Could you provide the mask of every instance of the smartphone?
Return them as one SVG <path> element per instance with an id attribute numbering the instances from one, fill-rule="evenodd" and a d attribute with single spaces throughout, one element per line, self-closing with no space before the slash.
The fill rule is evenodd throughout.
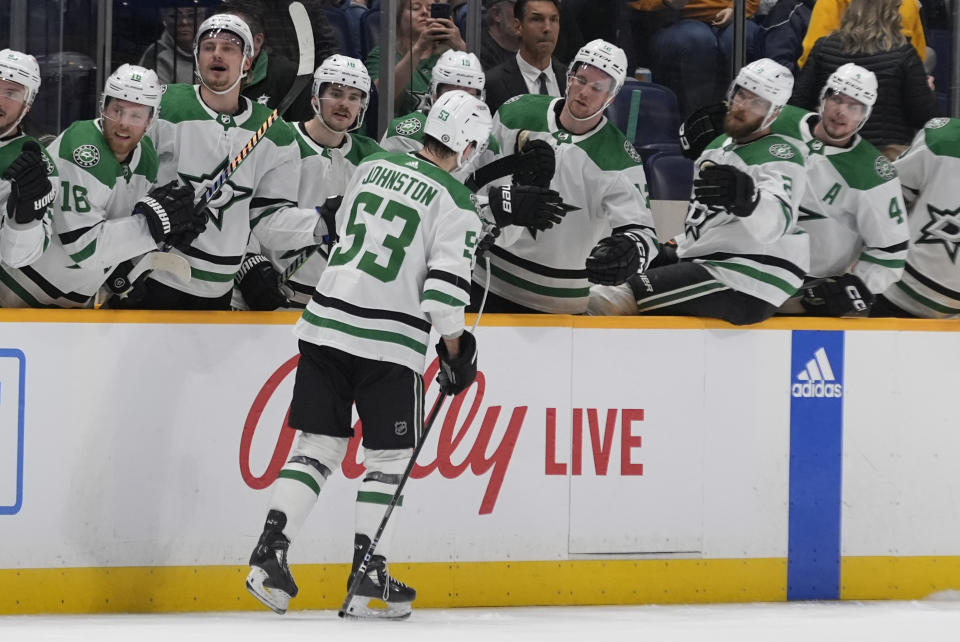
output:
<path id="1" fill-rule="evenodd" d="M 444 2 L 434 2 L 430 7 L 431 18 L 436 19 L 451 19 L 451 6 Z"/>

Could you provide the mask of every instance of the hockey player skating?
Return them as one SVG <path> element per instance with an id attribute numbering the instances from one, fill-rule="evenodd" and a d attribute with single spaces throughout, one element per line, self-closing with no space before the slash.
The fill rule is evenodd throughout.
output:
<path id="1" fill-rule="evenodd" d="M 9 269 L 0 290 L 0 302 L 7 307 L 88 307 L 114 265 L 157 249 L 160 243 L 187 243 L 203 229 L 206 214 L 193 208 L 193 189 L 168 185 L 152 189 L 157 173 L 157 155 L 151 140 L 145 135 L 159 107 L 162 91 L 154 71 L 126 63 L 107 79 L 100 104 L 100 119 L 75 122 L 48 146 L 59 171 L 61 195 L 52 206 L 55 235 L 44 254 L 30 265 L 17 270 Z"/>
<path id="2" fill-rule="evenodd" d="M 170 250 L 186 257 L 191 266 L 191 279 L 187 285 L 161 272 L 154 272 L 146 282 L 146 295 L 140 307 L 158 309 L 229 309 L 235 274 L 239 271 L 252 232 L 262 244 L 277 250 L 298 249 L 314 244 L 317 230 L 325 231 L 314 208 L 297 209 L 295 201 L 299 183 L 299 154 L 291 129 L 284 121 L 276 121 L 209 203 L 210 220 L 205 230 L 188 246 Z M 253 45 L 249 29 L 241 18 L 227 13 L 210 17 L 199 26 L 194 47 L 199 85 L 168 85 L 162 100 L 159 118 L 152 133 L 159 157 L 158 183 L 178 179 L 199 194 L 206 189 L 272 114 L 270 110 L 240 95 L 241 82 L 250 66 Z"/>
<path id="3" fill-rule="evenodd" d="M 695 164 L 694 194 L 687 213 L 684 234 L 678 238 L 678 262 L 650 269 L 615 287 L 596 286 L 591 293 L 590 314 L 634 314 L 687 315 L 719 318 L 735 324 L 752 324 L 766 319 L 801 287 L 809 267 L 809 238 L 798 225 L 798 209 L 806 184 L 802 153 L 783 137 L 770 134 L 770 127 L 791 95 L 793 78 L 789 70 L 771 60 L 763 58 L 742 68 L 728 90 L 728 110 L 725 120 L 725 134 L 709 145 Z"/>
<path id="4" fill-rule="evenodd" d="M 469 296 L 469 276 L 481 225 L 468 190 L 449 174 L 484 148 L 492 125 L 487 105 L 460 90 L 441 96 L 426 121 L 424 147 L 417 155 L 385 152 L 373 155 L 360 164 L 346 190 L 340 212 L 339 238 L 313 295 L 296 328 L 301 350 L 288 422 L 300 432 L 291 455 L 275 482 L 263 533 L 251 557 L 246 588 L 276 613 L 284 613 L 298 590 L 287 564 L 287 553 L 330 474 L 339 468 L 352 432 L 352 406 L 355 402 L 363 427 L 364 464 L 367 470 L 357 493 L 353 568 L 357 570 L 407 465 L 423 424 L 423 373 L 431 326 L 442 336 L 436 347 L 441 364 L 440 388 L 445 395 L 465 391 L 476 375 L 476 341 L 464 327 L 464 308 Z M 406 617 L 417 592 L 391 576 L 386 561 L 390 554 L 389 526 L 346 613 L 358 617 Z M 371 598 L 386 603 L 385 611 L 369 607 Z"/>
<path id="5" fill-rule="evenodd" d="M 900 179 L 908 211 L 910 242 L 902 279 L 889 288 L 879 297 L 872 310 L 872 316 L 887 316 L 933 318 L 960 318 L 960 272 L 957 261 L 960 250 L 960 200 L 957 183 L 960 172 L 960 120 L 953 118 L 934 118 L 916 136 L 911 145 L 894 163 Z"/>
<path id="6" fill-rule="evenodd" d="M 622 50 L 602 40 L 594 40 L 579 50 L 569 68 L 566 98 L 527 94 L 505 102 L 495 115 L 493 134 L 504 156 L 513 154 L 522 140 L 544 141 L 554 149 L 556 169 L 549 186 L 557 191 L 567 205 L 580 210 L 569 212 L 560 223 L 545 231 L 528 230 L 523 222 L 505 229 L 490 252 L 490 290 L 486 309 L 493 312 L 526 312 L 583 313 L 587 306 L 590 282 L 618 284 L 647 265 L 659 252 L 646 193 L 646 180 L 641 160 L 630 142 L 602 114 L 625 83 L 627 59 Z M 475 269 L 472 307 L 478 308 L 486 275 L 482 262 Z M 511 198 L 513 215 L 521 215 L 530 206 Z M 495 189 L 490 189 L 491 206 L 505 200 Z"/>
<path id="7" fill-rule="evenodd" d="M 301 207 L 320 207 L 328 219 L 326 224 L 330 229 L 338 205 L 337 198 L 341 196 L 363 158 L 383 150 L 370 138 L 354 133 L 361 125 L 369 103 L 371 80 L 362 62 L 356 59 L 337 54 L 326 59 L 315 71 L 311 102 L 316 116 L 310 120 L 293 125 L 300 155 L 300 184 L 298 202 Z M 293 271 L 284 282 L 290 290 L 290 304 L 301 308 L 307 305 L 327 261 L 330 245 L 318 245 L 296 251 L 276 251 L 263 246 L 262 252 L 280 272 Z M 261 274 L 253 274 L 258 282 L 247 286 L 266 293 L 277 292 L 274 277 L 265 274 L 266 268 L 260 267 Z M 243 297 L 251 304 L 252 293 L 246 289 Z"/>
<path id="8" fill-rule="evenodd" d="M 815 284 L 803 289 L 801 303 L 807 313 L 824 316 L 865 315 L 878 295 L 901 277 L 907 250 L 908 231 L 900 183 L 892 164 L 873 145 L 856 135 L 869 117 L 877 95 L 877 80 L 872 72 L 850 62 L 838 68 L 828 79 L 821 93 L 819 114 L 787 106 L 771 127 L 772 132 L 788 138 L 806 157 L 807 186 L 800 205 L 800 226 L 810 235 L 810 274 Z"/>
<path id="9" fill-rule="evenodd" d="M 50 240 L 51 231 L 49 209 L 57 194 L 56 167 L 36 139 L 23 133 L 20 124 L 30 109 L 39 90 L 41 82 L 39 67 L 34 57 L 11 49 L 3 49 L 0 53 L 0 179 L 0 204 L 4 205 L 5 215 L 0 210 L 0 259 L 7 266 L 18 267 L 26 265 L 40 257 Z"/>

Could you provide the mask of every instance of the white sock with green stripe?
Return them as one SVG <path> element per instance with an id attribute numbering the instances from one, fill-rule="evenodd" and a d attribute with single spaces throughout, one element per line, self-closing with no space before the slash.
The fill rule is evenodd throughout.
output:
<path id="1" fill-rule="evenodd" d="M 365 466 L 367 470 L 358 490 L 357 496 L 355 520 L 355 532 L 363 534 L 372 539 L 376 533 L 388 504 L 389 504 L 412 454 L 413 449 L 389 450 L 374 450 L 365 448 Z M 384 532 L 377 545 L 376 553 L 387 558 L 397 509 L 402 505 L 402 495 Z"/>
<path id="2" fill-rule="evenodd" d="M 280 472 L 274 485 L 269 508 L 281 511 L 286 515 L 287 521 L 282 533 L 292 542 L 299 532 L 312 509 L 327 478 L 340 464 L 346 452 L 348 439 L 301 432 L 290 457 Z"/>

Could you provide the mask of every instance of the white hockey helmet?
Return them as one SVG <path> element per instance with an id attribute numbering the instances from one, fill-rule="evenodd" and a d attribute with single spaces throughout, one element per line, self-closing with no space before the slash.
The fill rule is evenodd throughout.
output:
<path id="1" fill-rule="evenodd" d="M 430 89 L 430 95 L 433 101 L 437 100 L 439 85 L 446 85 L 479 90 L 479 99 L 485 100 L 485 75 L 480 61 L 476 54 L 450 49 L 442 54 L 433 68 Z"/>
<path id="2" fill-rule="evenodd" d="M 28 106 L 32 105 L 41 85 L 40 69 L 36 59 L 31 55 L 23 53 L 8 48 L 0 51 L 0 79 L 10 81 L 24 86 L 26 90 L 25 103 Z"/>
<path id="3" fill-rule="evenodd" d="M 568 75 L 572 74 L 579 63 L 588 64 L 601 70 L 613 78 L 615 87 L 611 93 L 610 102 L 624 85 L 627 73 L 627 58 L 624 50 L 602 39 L 596 39 L 581 47 L 570 64 L 568 71 Z"/>
<path id="4" fill-rule="evenodd" d="M 162 96 L 161 86 L 156 73 L 152 70 L 136 65 L 124 64 L 107 78 L 101 99 L 101 112 L 105 105 L 107 97 L 116 98 L 150 107 L 155 115 L 159 109 Z"/>
<path id="5" fill-rule="evenodd" d="M 878 82 L 876 76 L 872 71 L 852 63 L 846 63 L 838 68 L 827 80 L 820 94 L 820 112 L 822 117 L 824 101 L 829 93 L 846 95 L 864 105 L 864 112 L 856 131 L 860 130 L 869 118 L 878 94 Z"/>
<path id="6" fill-rule="evenodd" d="M 745 89 L 768 101 L 770 105 L 764 119 L 758 129 L 765 129 L 775 120 L 780 111 L 787 103 L 792 93 L 794 81 L 793 76 L 789 69 L 770 59 L 764 58 L 752 62 L 741 68 L 736 77 L 731 83 L 727 93 L 727 103 L 731 103 L 738 87 Z"/>
<path id="7" fill-rule="evenodd" d="M 371 79 L 362 61 L 340 54 L 335 54 L 325 59 L 314 72 L 312 88 L 313 96 L 319 98 L 325 84 L 330 83 L 348 86 L 359 90 L 363 93 L 362 106 L 355 123 L 348 131 L 352 131 L 360 127 L 369 104 L 370 98 Z M 322 117 L 317 107 L 313 106 L 315 113 L 323 123 Z"/>
<path id="8" fill-rule="evenodd" d="M 222 13 L 211 16 L 202 22 L 197 29 L 194 41 L 194 54 L 196 55 L 199 49 L 199 45 L 204 36 L 213 31 L 215 35 L 221 31 L 225 31 L 233 34 L 241 40 L 243 47 L 243 55 L 247 58 L 253 58 L 254 48 L 252 32 L 246 22 L 238 16 L 230 13 Z"/>
<path id="9" fill-rule="evenodd" d="M 488 107 L 484 102 L 462 90 L 452 90 L 445 93 L 439 97 L 427 116 L 424 133 L 439 141 L 457 155 L 456 169 L 460 169 L 464 164 L 463 154 L 470 143 L 476 143 L 476 148 L 473 153 L 473 158 L 478 158 L 486 149 L 492 128 L 492 118 Z"/>

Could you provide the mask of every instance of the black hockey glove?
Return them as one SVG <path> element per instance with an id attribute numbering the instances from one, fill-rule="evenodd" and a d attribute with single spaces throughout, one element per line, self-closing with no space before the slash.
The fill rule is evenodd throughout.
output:
<path id="1" fill-rule="evenodd" d="M 851 315 L 861 315 L 869 311 L 875 300 L 874 294 L 870 292 L 861 279 L 854 275 L 849 273 L 838 277 L 828 278 L 810 287 L 803 288 L 803 297 L 800 303 L 808 313 L 819 316 L 839 317 Z"/>
<path id="2" fill-rule="evenodd" d="M 622 284 L 631 276 L 637 273 L 644 258 L 643 248 L 639 245 L 635 237 L 629 234 L 614 234 L 609 237 L 600 240 L 586 259 L 586 265 L 587 279 L 593 283 L 612 286 Z"/>
<path id="3" fill-rule="evenodd" d="M 146 219 L 151 235 L 157 243 L 167 243 L 173 245 L 171 238 L 180 242 L 191 233 L 197 232 L 190 238 L 191 242 L 205 227 L 207 214 L 205 210 L 197 211 L 194 205 L 194 192 L 190 187 L 177 185 L 175 180 L 165 185 L 155 188 L 135 204 L 133 214 L 143 215 Z"/>
<path id="4" fill-rule="evenodd" d="M 724 120 L 727 109 L 723 103 L 717 103 L 700 108 L 693 113 L 680 125 L 679 134 L 683 155 L 691 160 L 696 161 L 709 144 L 724 132 Z"/>
<path id="5" fill-rule="evenodd" d="M 342 202 L 342 196 L 335 196 L 327 199 L 322 206 L 317 206 L 315 209 L 320 215 L 326 229 L 326 234 L 315 239 L 320 243 L 326 244 L 328 248 L 333 246 L 339 239 L 336 230 L 336 214 Z"/>
<path id="6" fill-rule="evenodd" d="M 561 197 L 556 191 L 540 187 L 525 185 L 492 187 L 489 192 L 489 206 L 495 221 L 500 228 L 512 224 L 539 230 L 545 230 L 560 222 L 565 213 Z"/>
<path id="7" fill-rule="evenodd" d="M 752 214 L 759 201 L 760 196 L 752 178 L 744 172 L 730 165 L 718 165 L 706 160 L 700 167 L 699 177 L 694 181 L 694 192 L 696 200 L 709 207 L 720 207 L 739 217 L 746 217 Z"/>
<path id="8" fill-rule="evenodd" d="M 47 174 L 47 169 L 40 146 L 35 141 L 29 140 L 22 145 L 20 153 L 2 174 L 2 178 L 11 181 L 11 192 L 7 202 L 7 214 L 18 223 L 24 224 L 41 219 L 56 196 Z"/>
<path id="9" fill-rule="evenodd" d="M 235 282 L 250 310 L 263 311 L 275 310 L 288 302 L 280 289 L 281 281 L 280 274 L 275 270 L 267 258 L 258 254 L 248 256 L 241 264 L 238 272 L 235 277 Z"/>
<path id="10" fill-rule="evenodd" d="M 442 393 L 448 395 L 455 395 L 467 389 L 475 380 L 477 373 L 477 345 L 474 336 L 465 329 L 459 337 L 459 354 L 454 358 L 450 357 L 442 337 L 436 346 L 440 367 L 437 378 Z"/>
<path id="11" fill-rule="evenodd" d="M 541 140 L 531 140 L 524 145 L 522 151 L 517 153 L 517 168 L 513 175 L 513 184 L 526 185 L 548 188 L 554 175 L 556 166 L 554 150 L 549 143 Z"/>

